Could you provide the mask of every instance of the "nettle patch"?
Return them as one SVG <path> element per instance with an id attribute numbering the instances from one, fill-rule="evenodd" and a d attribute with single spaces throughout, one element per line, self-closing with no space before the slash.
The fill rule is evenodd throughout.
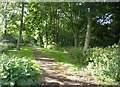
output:
<path id="1" fill-rule="evenodd" d="M 11 86 L 24 85 L 36 85 L 41 73 L 41 72 L 38 65 L 36 64 L 35 60 L 31 60 L 31 58 L 24 57 L 20 58 L 16 57 L 12 56 L 14 57 L 9 57 L 5 55 L 1 55 L 3 56 L 0 58 L 0 86 L 7 85 Z"/>

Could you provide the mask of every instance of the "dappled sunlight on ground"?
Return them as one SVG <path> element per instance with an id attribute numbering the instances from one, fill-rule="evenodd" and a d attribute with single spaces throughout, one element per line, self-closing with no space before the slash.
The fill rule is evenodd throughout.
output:
<path id="1" fill-rule="evenodd" d="M 43 73 L 41 77 L 40 78 L 41 82 L 40 80 L 41 85 L 43 83 L 57 83 L 61 85 L 96 85 L 97 83 L 97 81 L 93 79 L 93 78 L 90 73 L 86 70 L 87 71 L 83 70 L 80 70 L 72 68 L 72 65 L 71 64 L 67 64 L 58 62 L 53 59 L 44 57 L 41 56 L 39 50 L 35 49 L 33 49 L 33 51 L 35 55 L 37 62 L 40 66 Z"/>
<path id="2" fill-rule="evenodd" d="M 35 58 L 30 48 L 28 47 L 24 47 L 24 46 L 20 49 L 22 50 L 16 50 L 16 48 L 8 50 L 8 51 L 2 53 L 8 54 L 6 55 L 10 56 L 14 56 L 12 55 L 19 57 L 29 57 L 34 59 Z"/>

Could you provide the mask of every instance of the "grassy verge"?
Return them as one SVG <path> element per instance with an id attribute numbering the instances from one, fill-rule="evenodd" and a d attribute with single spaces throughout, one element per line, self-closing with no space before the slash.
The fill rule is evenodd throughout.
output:
<path id="1" fill-rule="evenodd" d="M 22 46 L 21 49 L 22 50 L 16 50 L 16 48 L 11 49 L 3 53 L 9 56 L 23 57 L 27 57 L 35 59 L 33 58 L 35 58 L 33 53 L 31 49 L 30 48 L 26 46 Z"/>
<path id="2" fill-rule="evenodd" d="M 52 58 L 58 62 L 62 64 L 68 64 L 69 66 L 69 68 L 76 69 L 78 69 L 80 66 L 80 64 L 75 62 L 73 59 L 71 59 L 68 53 L 57 51 L 52 50 L 43 48 L 36 48 L 40 50 L 41 55 L 47 57 Z"/>

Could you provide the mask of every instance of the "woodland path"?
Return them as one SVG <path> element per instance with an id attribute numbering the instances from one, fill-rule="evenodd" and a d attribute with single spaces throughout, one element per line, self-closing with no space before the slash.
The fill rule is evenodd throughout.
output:
<path id="1" fill-rule="evenodd" d="M 38 64 L 39 64 L 40 67 L 42 71 L 42 74 L 40 78 L 40 85 L 42 84 L 46 85 L 50 84 L 54 85 L 53 84 L 61 86 L 59 85 L 82 85 L 82 86 L 84 85 L 95 86 L 97 85 L 97 81 L 94 80 L 88 71 L 82 70 L 80 70 L 74 71 L 68 68 L 69 64 L 62 64 L 58 62 L 57 62 L 51 58 L 44 57 L 40 55 L 40 51 L 38 49 L 34 48 L 32 49 Z"/>

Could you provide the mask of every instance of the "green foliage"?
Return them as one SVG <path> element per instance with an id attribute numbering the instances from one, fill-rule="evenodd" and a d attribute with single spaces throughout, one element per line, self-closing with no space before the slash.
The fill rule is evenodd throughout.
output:
<path id="1" fill-rule="evenodd" d="M 68 52 L 71 58 L 82 65 L 86 65 L 87 63 L 87 54 L 86 56 L 83 52 L 83 48 L 77 48 L 73 47 L 73 48 L 68 49 Z"/>
<path id="2" fill-rule="evenodd" d="M 47 48 L 52 50 L 57 51 L 64 52 L 66 50 L 64 48 L 56 44 L 51 44 L 53 45 L 48 45 Z"/>
<path id="3" fill-rule="evenodd" d="M 0 86 L 5 85 L 13 86 L 22 85 L 35 85 L 40 75 L 40 71 L 38 65 L 34 62 L 36 61 L 29 59 L 31 58 L 23 57 L 21 58 L 13 56 L 12 57 L 4 55 L 3 55 L 1 59 L 0 57 Z"/>
<path id="4" fill-rule="evenodd" d="M 16 44 L 17 41 L 16 40 L 12 35 L 13 34 L 5 34 L 7 35 L 3 34 L 2 37 L 3 42 L 11 43 Z"/>
<path id="5" fill-rule="evenodd" d="M 47 47 L 48 49 L 57 50 L 57 45 L 55 44 L 53 45 L 48 45 Z"/>
<path id="6" fill-rule="evenodd" d="M 101 81 L 102 82 L 115 82 L 120 76 L 117 75 L 120 75 L 118 72 L 118 60 L 117 47 L 118 49 L 117 45 L 112 45 L 114 46 L 110 46 L 105 48 L 101 48 L 97 47 L 93 48 L 90 49 L 89 57 L 89 61 L 93 61 L 89 63 L 89 66 L 91 67 L 89 67 L 97 79 Z"/>
<path id="7" fill-rule="evenodd" d="M 40 50 L 42 55 L 45 56 L 47 56 L 55 59 L 60 62 L 63 62 L 68 60 L 69 58 L 68 54 L 66 53 L 61 52 L 53 50 L 42 48 Z"/>
<path id="8" fill-rule="evenodd" d="M 1 46 L 2 51 L 7 51 L 8 49 L 16 47 L 16 41 L 13 37 L 13 36 L 9 34 L 5 35 L 3 35 L 5 34 L 1 35 L 0 44 L 0 48 Z"/>
<path id="9" fill-rule="evenodd" d="M 78 68 L 79 67 L 79 63 L 74 62 L 76 61 L 71 60 L 71 59 L 68 53 L 67 52 L 63 52 L 51 50 L 50 49 L 40 48 L 41 55 L 44 56 L 52 58 L 57 61 L 65 64 L 71 64 L 75 67 Z"/>
<path id="10" fill-rule="evenodd" d="M 4 42 L 0 43 L 1 47 L 2 47 L 2 51 L 6 51 L 11 48 L 15 47 L 16 45 L 12 43 L 2 43 Z"/>
<path id="11" fill-rule="evenodd" d="M 16 48 L 13 48 L 5 52 L 4 53 L 9 56 L 14 56 L 15 55 L 17 57 L 25 57 L 26 56 L 32 59 L 34 59 L 35 58 L 33 52 L 32 52 L 30 47 L 24 46 L 23 47 L 22 45 L 21 50 L 16 50 Z"/>

